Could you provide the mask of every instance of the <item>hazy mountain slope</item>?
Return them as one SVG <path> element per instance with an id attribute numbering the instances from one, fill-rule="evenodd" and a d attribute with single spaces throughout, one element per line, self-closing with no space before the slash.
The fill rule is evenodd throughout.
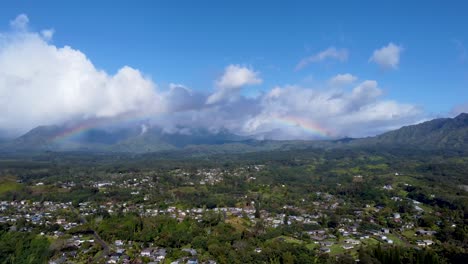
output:
<path id="1" fill-rule="evenodd" d="M 468 114 L 464 113 L 454 118 L 444 118 L 436 119 L 415 125 L 407 126 L 401 128 L 397 130 L 391 131 L 372 138 L 358 139 L 354 140 L 349 143 L 349 146 L 388 146 L 415 147 L 428 149 L 433 148 L 462 149 L 468 149 Z"/>
<path id="2" fill-rule="evenodd" d="M 39 150 L 66 151 L 74 150 L 104 152 L 121 152 L 140 153 L 178 151 L 182 151 L 196 155 L 224 153 L 239 153 L 276 150 L 289 150 L 309 148 L 373 147 L 396 147 L 434 149 L 453 149 L 464 150 L 468 149 L 468 114 L 461 114 L 454 118 L 446 118 L 436 119 L 419 124 L 408 126 L 373 137 L 358 139 L 347 138 L 327 141 L 304 141 L 296 140 L 286 141 L 264 140 L 256 140 L 236 135 L 224 130 L 214 132 L 202 129 L 196 129 L 188 130 L 183 133 L 166 133 L 160 128 L 149 128 L 142 131 L 139 126 L 123 128 L 91 129 L 70 137 L 60 138 L 67 126 L 40 126 L 9 142 L 0 143 L 1 149 L 18 151 Z"/>
<path id="3" fill-rule="evenodd" d="M 50 144 L 51 140 L 63 129 L 59 126 L 40 126 L 31 130 L 25 134 L 11 141 L 6 143 L 6 148 L 9 148 L 17 150 L 41 148 Z"/>

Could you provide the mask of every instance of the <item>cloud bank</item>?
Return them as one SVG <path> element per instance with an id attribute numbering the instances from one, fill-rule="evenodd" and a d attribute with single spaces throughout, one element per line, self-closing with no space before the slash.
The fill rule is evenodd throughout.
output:
<path id="1" fill-rule="evenodd" d="M 0 121 L 0 131 L 9 131 L 17 135 L 40 125 L 60 124 L 72 120 L 78 120 L 115 118 L 130 113 L 145 117 L 148 123 L 138 125 L 145 133 L 150 125 L 160 127 L 169 133 L 190 133 L 190 129 L 201 128 L 216 131 L 227 129 L 236 134 L 257 136 L 257 138 L 294 139 L 336 138 L 346 136 L 354 137 L 371 135 L 421 120 L 422 110 L 415 106 L 385 99 L 383 91 L 375 80 L 361 80 L 349 73 L 336 75 L 321 85 L 306 87 L 295 85 L 285 85 L 273 87 L 254 98 L 242 96 L 242 89 L 252 89 L 248 86 L 263 85 L 259 72 L 250 67 L 234 64 L 226 66 L 223 73 L 215 80 L 212 88 L 197 90 L 182 84 L 171 84 L 167 87 L 158 87 L 154 81 L 130 66 L 124 66 L 112 75 L 96 67 L 84 53 L 69 46 L 57 47 L 51 43 L 54 33 L 53 28 L 34 32 L 28 29 L 29 18 L 25 15 L 20 15 L 10 22 L 11 30 L 0 34 Z M 330 48 L 306 59 L 298 65 L 300 69 L 309 63 L 332 59 L 343 61 L 347 59 L 347 51 Z"/>

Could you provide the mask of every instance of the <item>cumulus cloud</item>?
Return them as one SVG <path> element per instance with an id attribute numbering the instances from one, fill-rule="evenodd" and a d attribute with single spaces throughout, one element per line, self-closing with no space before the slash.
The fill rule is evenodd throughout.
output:
<path id="1" fill-rule="evenodd" d="M 224 74 L 215 82 L 216 90 L 212 95 L 207 98 L 207 104 L 212 104 L 226 99 L 233 96 L 238 95 L 241 88 L 248 85 L 253 85 L 260 84 L 264 81 L 259 77 L 259 73 L 254 71 L 250 68 L 245 67 L 238 65 L 230 65 L 225 68 Z"/>
<path id="2" fill-rule="evenodd" d="M 414 105 L 402 104 L 381 98 L 383 94 L 376 81 L 367 80 L 360 83 L 350 91 L 342 91 L 338 93 L 334 90 L 328 90 L 310 89 L 297 86 L 276 87 L 263 97 L 261 102 L 262 108 L 261 113 L 249 119 L 243 127 L 244 131 L 252 133 L 268 133 L 270 137 L 282 139 L 319 137 L 336 137 L 351 136 L 356 137 L 379 133 L 398 126 L 418 121 L 423 111 Z"/>
<path id="3" fill-rule="evenodd" d="M 400 61 L 400 57 L 402 50 L 403 52 L 403 47 L 396 45 L 392 43 L 389 43 L 388 45 L 374 51 L 372 56 L 370 57 L 369 62 L 373 62 L 379 65 L 381 68 L 386 69 L 397 69 Z"/>
<path id="4" fill-rule="evenodd" d="M 358 78 L 351 74 L 347 73 L 345 74 L 339 74 L 333 77 L 329 80 L 330 85 L 334 86 L 338 86 L 347 85 L 354 83 Z"/>
<path id="5" fill-rule="evenodd" d="M 55 32 L 55 30 L 53 29 L 45 29 L 41 31 L 41 34 L 43 38 L 47 41 L 50 41 L 52 39 Z"/>
<path id="6" fill-rule="evenodd" d="M 24 14 L 19 14 L 15 19 L 10 21 L 10 25 L 13 29 L 18 30 L 26 30 L 29 22 L 29 20 L 28 16 Z"/>
<path id="7" fill-rule="evenodd" d="M 0 35 L 0 113 L 0 127 L 6 127 L 20 131 L 24 131 L 38 125 L 52 124 L 62 122 L 75 117 L 109 117 L 130 111 L 157 110 L 160 97 L 156 92 L 154 83 L 149 79 L 145 77 L 137 70 L 127 66 L 122 67 L 116 74 L 111 75 L 95 67 L 85 54 L 68 46 L 62 47 L 57 47 L 47 42 L 49 36 L 34 32 L 24 31 L 28 21 L 27 16 L 20 14 L 11 24 L 13 32 Z"/>
<path id="8" fill-rule="evenodd" d="M 180 112 L 193 110 L 202 108 L 205 104 L 206 96 L 189 88 L 184 85 L 171 83 L 168 91 L 162 93 L 162 99 L 164 103 L 164 108 L 166 112 Z"/>
<path id="9" fill-rule="evenodd" d="M 219 131 L 225 129 L 237 134 L 276 139 L 310 139 L 327 137 L 360 136 L 372 135 L 383 131 L 420 120 L 422 110 L 415 106 L 384 99 L 382 90 L 374 80 L 366 80 L 356 83 L 358 78 L 350 74 L 338 74 L 328 81 L 313 87 L 304 87 L 296 85 L 278 86 L 253 98 L 242 96 L 241 89 L 246 86 L 262 84 L 260 74 L 252 68 L 239 65 L 229 65 L 214 83 L 214 91 L 210 94 L 179 84 L 172 83 L 167 87 L 159 87 L 150 79 L 136 69 L 126 65 L 113 74 L 97 68 L 85 54 L 69 46 L 57 47 L 49 42 L 53 35 L 53 31 L 32 32 L 28 30 L 28 16 L 21 15 L 11 22 L 12 31 L 0 34 L 0 119 L 0 131 L 15 131 L 20 134 L 39 125 L 59 124 L 74 120 L 92 119 L 96 120 L 107 119 L 117 120 L 129 113 L 137 113 L 146 117 L 149 123 L 138 124 L 142 134 L 148 133 L 150 126 L 158 126 L 168 133 L 190 133 L 191 129 L 203 129 L 211 131 Z M 317 55 L 308 62 L 324 60 L 330 58 L 345 60 L 347 51 L 330 49 Z M 352 89 L 344 89 L 340 85 L 353 85 Z"/>
<path id="10" fill-rule="evenodd" d="M 348 58 L 348 51 L 345 49 L 337 49 L 334 47 L 329 47 L 329 48 L 311 56 L 304 58 L 297 64 L 295 70 L 297 71 L 305 68 L 308 64 L 324 61 L 328 59 L 334 59 L 342 62 L 347 60 Z"/>

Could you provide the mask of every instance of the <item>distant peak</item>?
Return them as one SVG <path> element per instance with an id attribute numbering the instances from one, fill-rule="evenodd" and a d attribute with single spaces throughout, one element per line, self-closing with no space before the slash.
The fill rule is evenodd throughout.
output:
<path id="1" fill-rule="evenodd" d="M 454 118 L 456 119 L 468 119 L 468 113 L 460 113 L 459 115 Z"/>

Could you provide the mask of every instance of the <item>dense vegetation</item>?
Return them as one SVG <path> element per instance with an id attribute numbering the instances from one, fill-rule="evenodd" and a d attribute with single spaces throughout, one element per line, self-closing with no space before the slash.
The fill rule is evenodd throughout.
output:
<path id="1" fill-rule="evenodd" d="M 134 155 L 127 154 L 109 155 L 74 153 L 9 154 L 0 158 L 0 201 L 27 201 L 40 209 L 47 200 L 62 203 L 72 202 L 70 208 L 59 209 L 54 215 L 80 224 L 65 231 L 61 225 L 53 224 L 43 228 L 26 221 L 3 224 L 0 236 L 0 258 L 6 263 L 44 263 L 49 257 L 56 258 L 67 252 L 75 252 L 77 263 L 105 261 L 102 257 L 116 249 L 97 243 L 83 243 L 78 249 L 67 241 L 76 236 L 90 237 L 95 231 L 105 243 L 112 244 L 115 240 L 134 241 L 125 252 L 130 258 L 150 261 L 139 254 L 146 247 L 166 248 L 167 254 L 166 261 L 190 257 L 184 248 L 197 249 L 199 262 L 215 260 L 219 263 L 353 263 L 358 259 L 363 263 L 464 263 L 468 256 L 468 196 L 466 191 L 468 166 L 468 156 L 462 151 L 430 151 L 398 148 L 364 149 L 312 149 L 260 152 L 247 154 L 187 157 L 173 153 Z M 382 241 L 370 238 L 351 250 L 346 251 L 339 246 L 346 238 L 339 229 L 349 229 L 348 218 L 359 224 L 358 232 L 363 233 L 382 228 L 394 230 L 390 235 L 396 245 L 388 245 Z M 170 207 L 178 208 L 179 213 L 192 208 L 201 208 L 200 218 L 164 215 L 146 215 L 147 210 L 166 210 Z M 321 253 L 321 247 L 310 232 L 325 230 L 335 237 L 331 253 Z M 437 242 L 429 248 L 417 249 L 415 233 L 419 229 L 438 231 L 430 239 Z M 210 209 L 223 207 L 254 208 L 255 219 L 242 214 L 238 217 Z M 315 214 L 319 216 L 314 222 L 308 224 L 289 220 L 304 214 Z M 400 213 L 402 221 L 414 223 L 415 227 L 400 231 L 402 224 L 393 220 L 393 213 Z M 96 204 L 96 211 L 85 215 L 79 214 L 83 203 Z M 282 217 L 280 225 L 273 227 L 265 217 Z M 426 212 L 417 212 L 412 201 L 418 201 Z M 207 175 L 215 175 L 211 184 L 201 184 Z M 147 181 L 136 189 L 125 187 L 137 184 L 142 178 Z M 96 187 L 96 183 L 113 182 L 112 186 Z M 382 186 L 393 186 L 391 190 L 382 190 Z M 52 235 L 58 232 L 64 232 L 63 236 Z M 362 212 L 362 216 L 356 218 L 356 212 Z"/>

